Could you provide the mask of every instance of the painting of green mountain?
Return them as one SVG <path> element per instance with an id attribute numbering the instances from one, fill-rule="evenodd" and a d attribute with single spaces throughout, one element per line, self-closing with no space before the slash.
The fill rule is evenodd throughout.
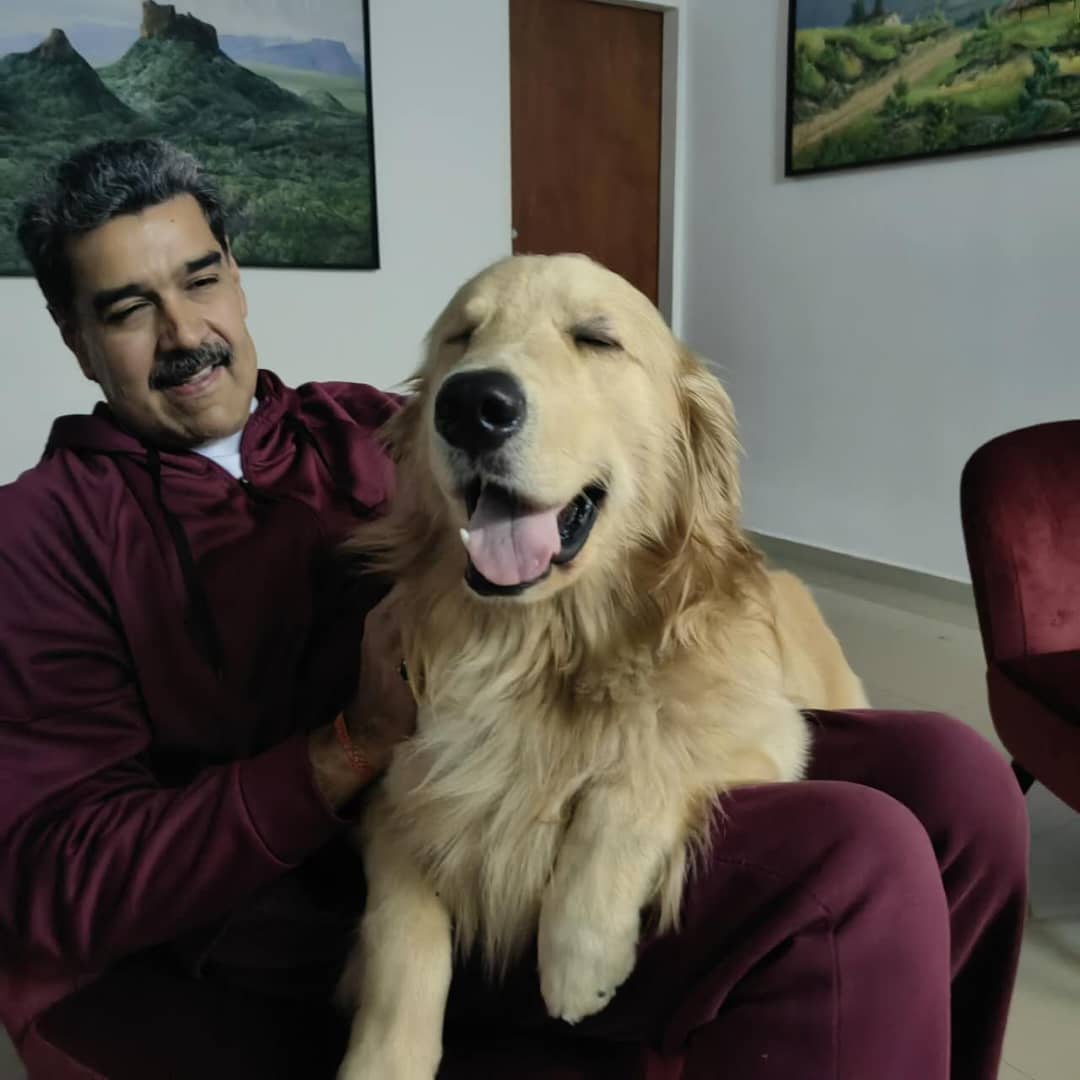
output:
<path id="1" fill-rule="evenodd" d="M 47 167 L 80 146 L 104 138 L 161 136 L 194 153 L 220 184 L 229 207 L 230 233 L 237 259 L 244 265 L 372 269 L 378 266 L 374 165 L 369 94 L 366 0 L 310 0 L 302 4 L 268 0 L 191 0 L 193 11 L 180 14 L 173 5 L 137 0 L 37 0 L 5 15 L 0 31 L 0 274 L 29 274 L 13 232 L 19 205 Z"/>
<path id="2" fill-rule="evenodd" d="M 787 175 L 1051 139 L 1080 134 L 1080 0 L 819 0 L 791 0 L 788 88 Z"/>

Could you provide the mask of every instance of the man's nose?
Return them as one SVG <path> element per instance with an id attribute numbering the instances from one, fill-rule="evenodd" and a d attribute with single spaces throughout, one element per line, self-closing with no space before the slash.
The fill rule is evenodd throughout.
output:
<path id="1" fill-rule="evenodd" d="M 193 349 L 204 343 L 207 328 L 205 319 L 198 309 L 179 301 L 167 302 L 162 304 L 161 315 L 161 330 L 159 336 L 159 345 L 163 350 L 180 349 Z"/>

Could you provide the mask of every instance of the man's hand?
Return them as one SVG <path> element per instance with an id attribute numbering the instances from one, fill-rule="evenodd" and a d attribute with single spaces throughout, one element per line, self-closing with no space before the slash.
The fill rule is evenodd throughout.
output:
<path id="1" fill-rule="evenodd" d="M 330 724 L 313 732 L 309 744 L 316 781 L 327 802 L 336 809 L 344 805 L 388 766 L 395 744 L 414 733 L 416 720 L 416 702 L 403 674 L 403 654 L 395 593 L 393 589 L 365 618 L 360 661 L 360 679 L 353 699 L 344 711 L 346 728 L 352 743 L 370 767 L 370 776 L 354 769 Z"/>
<path id="2" fill-rule="evenodd" d="M 395 594 L 393 590 L 366 616 L 361 653 L 361 674 L 354 698 L 345 711 L 346 726 L 353 743 L 380 772 L 388 764 L 395 744 L 413 734 L 416 724 L 416 702 L 404 672 L 403 650 Z"/>

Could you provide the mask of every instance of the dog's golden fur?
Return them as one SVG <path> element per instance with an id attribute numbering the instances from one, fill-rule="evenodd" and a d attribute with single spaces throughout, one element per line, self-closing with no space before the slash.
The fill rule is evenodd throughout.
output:
<path id="1" fill-rule="evenodd" d="M 461 950 L 479 948 L 496 975 L 535 940 L 542 993 L 551 1014 L 573 1022 L 603 1007 L 633 967 L 642 909 L 654 911 L 660 931 L 676 928 L 683 884 L 717 797 L 739 784 L 796 780 L 804 773 L 810 741 L 799 707 L 860 707 L 864 693 L 805 588 L 790 575 L 769 575 L 739 526 L 738 445 L 729 398 L 703 364 L 676 342 L 651 304 L 622 279 L 579 255 L 505 259 L 463 286 L 431 330 L 427 359 L 386 435 L 399 464 L 398 493 L 387 517 L 359 532 L 354 547 L 398 582 L 408 667 L 419 704 L 418 733 L 398 750 L 361 826 L 370 893 L 358 948 L 342 986 L 358 1007 L 342 1078 L 431 1078 L 437 1068 L 453 938 Z M 435 432 L 434 397 L 449 373 L 493 367 L 517 377 L 528 401 L 528 422 L 513 440 L 511 482 L 537 506 L 562 507 L 590 483 L 601 481 L 608 495 L 581 554 L 514 599 L 480 597 L 465 586 L 460 463 Z"/>

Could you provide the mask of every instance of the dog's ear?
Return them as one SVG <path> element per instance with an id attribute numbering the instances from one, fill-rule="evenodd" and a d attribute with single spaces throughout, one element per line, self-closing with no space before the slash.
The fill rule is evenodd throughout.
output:
<path id="1" fill-rule="evenodd" d="M 731 400 L 721 384 L 700 359 L 686 348 L 681 351 L 678 381 L 678 393 L 682 415 L 681 447 L 685 477 L 683 526 L 700 540 L 725 543 L 738 523 L 741 507 L 741 493 L 739 481 L 739 462 L 740 450 Z"/>
<path id="2" fill-rule="evenodd" d="M 674 501 L 667 534 L 661 546 L 662 562 L 653 597 L 662 614 L 665 640 L 706 641 L 696 637 L 703 624 L 693 616 L 695 612 L 714 610 L 710 605 L 719 592 L 737 588 L 744 570 L 756 565 L 754 553 L 739 527 L 741 504 L 738 463 L 740 451 L 731 401 L 721 384 L 698 358 L 683 348 L 677 361 L 676 392 L 680 414 L 673 474 L 670 478 Z"/>

